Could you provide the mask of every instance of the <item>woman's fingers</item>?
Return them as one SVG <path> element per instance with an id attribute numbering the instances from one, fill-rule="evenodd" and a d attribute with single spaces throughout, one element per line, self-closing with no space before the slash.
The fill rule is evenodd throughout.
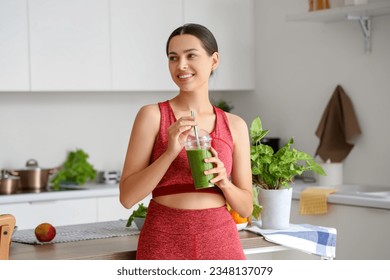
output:
<path id="1" fill-rule="evenodd" d="M 218 183 L 223 181 L 224 180 L 228 180 L 227 175 L 226 169 L 223 162 L 218 158 L 218 154 L 216 150 L 212 148 L 210 148 L 210 150 L 213 156 L 204 160 L 206 161 L 204 162 L 213 163 L 214 166 L 215 167 L 205 171 L 205 175 L 214 174 L 214 178 L 209 182 L 213 183 L 216 183 L 218 186 Z"/>
<path id="2" fill-rule="evenodd" d="M 180 118 L 168 128 L 168 149 L 174 153 L 174 154 L 178 154 L 182 149 L 185 141 L 192 128 L 196 123 L 193 117 L 187 116 L 185 116 Z"/>

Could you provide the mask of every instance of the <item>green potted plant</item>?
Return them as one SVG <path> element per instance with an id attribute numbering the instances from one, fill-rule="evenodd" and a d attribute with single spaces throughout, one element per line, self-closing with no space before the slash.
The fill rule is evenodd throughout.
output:
<path id="1" fill-rule="evenodd" d="M 143 203 L 139 203 L 141 204 L 138 204 L 138 208 L 132 212 L 132 213 L 128 219 L 126 226 L 126 227 L 130 227 L 133 221 L 134 221 L 138 229 L 141 230 L 145 220 L 147 213 L 148 208 L 146 205 L 145 207 Z"/>
<path id="2" fill-rule="evenodd" d="M 221 109 L 226 112 L 229 112 L 235 107 L 226 101 L 222 99 L 220 99 L 216 101 L 214 100 L 212 100 L 212 103 L 217 107 Z"/>
<path id="3" fill-rule="evenodd" d="M 66 184 L 81 185 L 85 184 L 88 180 L 95 180 L 97 173 L 92 164 L 88 162 L 89 155 L 81 149 L 77 149 L 69 152 L 65 161 L 59 170 L 51 180 L 53 184 L 53 188 L 59 188 L 61 184 Z"/>
<path id="4" fill-rule="evenodd" d="M 326 175 L 321 166 L 316 163 L 312 156 L 302 151 L 297 150 L 291 147 L 294 142 L 293 137 L 280 149 L 276 152 L 269 146 L 261 143 L 261 140 L 270 130 L 263 130 L 260 117 L 256 117 L 252 122 L 250 128 L 251 152 L 251 157 L 252 179 L 254 187 L 259 189 L 259 200 L 262 207 L 261 218 L 263 228 L 283 229 L 289 226 L 289 222 L 292 194 L 292 190 L 289 184 L 293 182 L 295 176 L 300 175 L 305 171 L 312 171 L 320 175 Z M 282 214 L 281 210 L 272 209 L 273 206 L 281 206 L 286 212 L 286 214 Z M 281 217 L 270 216 L 276 214 Z M 281 201 L 274 201 L 279 198 Z M 281 219 L 280 224 L 278 218 Z"/>

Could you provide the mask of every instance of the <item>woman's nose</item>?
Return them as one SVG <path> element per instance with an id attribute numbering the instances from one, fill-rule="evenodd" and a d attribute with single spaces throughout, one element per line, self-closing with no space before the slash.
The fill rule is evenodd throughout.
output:
<path id="1" fill-rule="evenodd" d="M 188 68 L 187 62 L 185 60 L 181 60 L 179 64 L 179 69 L 182 70 L 187 70 Z"/>

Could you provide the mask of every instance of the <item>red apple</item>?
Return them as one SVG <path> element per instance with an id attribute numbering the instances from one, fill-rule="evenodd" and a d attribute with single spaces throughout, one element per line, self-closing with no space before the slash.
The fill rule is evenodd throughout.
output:
<path id="1" fill-rule="evenodd" d="M 34 232 L 36 237 L 38 241 L 43 242 L 49 242 L 54 239 L 54 238 L 56 235 L 56 230 L 54 226 L 53 226 L 49 223 L 42 223 L 36 227 Z"/>

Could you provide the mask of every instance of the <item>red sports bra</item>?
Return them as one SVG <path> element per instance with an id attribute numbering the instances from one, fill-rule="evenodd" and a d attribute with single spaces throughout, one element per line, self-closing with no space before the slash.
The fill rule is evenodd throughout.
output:
<path id="1" fill-rule="evenodd" d="M 193 181 L 185 150 L 184 148 L 172 163 L 165 174 L 151 194 L 154 197 L 180 193 L 198 192 L 215 193 L 221 194 L 221 190 L 217 187 L 207 188 L 199 190 L 195 190 Z M 216 118 L 214 130 L 210 134 L 212 138 L 212 147 L 218 152 L 218 156 L 224 164 L 228 177 L 230 176 L 232 168 L 233 140 L 226 115 L 224 111 L 214 106 L 213 105 Z M 167 131 L 171 124 L 173 124 L 176 120 L 173 110 L 168 101 L 158 103 L 161 115 L 160 129 L 153 148 L 151 162 L 155 161 L 166 150 L 168 142 Z"/>

